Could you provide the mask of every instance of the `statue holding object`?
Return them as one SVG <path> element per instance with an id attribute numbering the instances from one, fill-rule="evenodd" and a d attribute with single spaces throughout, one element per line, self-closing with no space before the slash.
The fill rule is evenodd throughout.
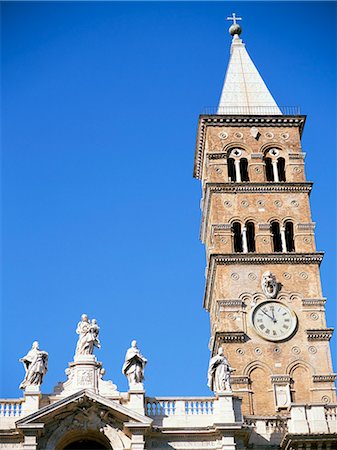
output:
<path id="1" fill-rule="evenodd" d="M 79 336 L 76 348 L 75 356 L 84 355 L 92 355 L 95 347 L 100 348 L 101 346 L 100 341 L 98 337 L 100 329 L 95 319 L 89 320 L 87 315 L 83 314 L 80 321 L 77 326 L 76 332 Z"/>
<path id="2" fill-rule="evenodd" d="M 125 361 L 122 368 L 122 373 L 127 377 L 130 387 L 138 384 L 138 385 L 142 383 L 144 379 L 144 368 L 147 363 L 147 359 L 143 356 L 137 346 L 137 341 L 133 340 L 130 348 L 126 351 Z"/>
<path id="3" fill-rule="evenodd" d="M 229 364 L 228 359 L 224 356 L 224 352 L 222 347 L 220 347 L 216 356 L 212 357 L 210 360 L 208 372 L 208 385 L 213 392 L 222 392 L 231 391 L 230 378 L 231 372 L 236 371 Z"/>
<path id="4" fill-rule="evenodd" d="M 24 379 L 20 385 L 20 389 L 25 389 L 29 386 L 39 386 L 42 384 L 44 376 L 47 372 L 48 366 L 48 353 L 39 349 L 39 343 L 35 340 L 30 351 L 23 357 L 19 361 L 23 363 L 26 373 Z"/>

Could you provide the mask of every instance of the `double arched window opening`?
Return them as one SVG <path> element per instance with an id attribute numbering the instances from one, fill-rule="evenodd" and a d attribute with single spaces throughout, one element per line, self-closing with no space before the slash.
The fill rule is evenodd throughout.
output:
<path id="1" fill-rule="evenodd" d="M 252 221 L 248 221 L 242 226 L 240 222 L 237 221 L 232 224 L 234 252 L 242 253 L 246 253 L 255 252 L 256 248 L 255 245 L 255 226 Z"/>
<path id="2" fill-rule="evenodd" d="M 278 221 L 271 221 L 271 230 L 273 245 L 273 252 L 295 252 L 294 237 L 294 227 L 292 221 L 287 221 L 281 226 Z"/>
<path id="3" fill-rule="evenodd" d="M 234 252 L 239 253 L 253 253 L 256 251 L 255 234 L 255 224 L 251 221 L 246 221 L 243 225 L 238 221 L 232 222 L 233 248 Z M 277 220 L 271 222 L 271 232 L 272 236 L 273 252 L 295 252 L 294 235 L 294 223 L 288 220 L 281 225 Z"/>
<path id="4" fill-rule="evenodd" d="M 285 168 L 285 159 L 279 156 L 279 149 L 270 149 L 266 154 L 264 159 L 265 163 L 265 172 L 267 181 L 278 182 L 282 182 L 286 181 Z"/>
<path id="5" fill-rule="evenodd" d="M 245 182 L 249 181 L 248 166 L 248 160 L 242 156 L 243 151 L 240 149 L 233 149 L 230 153 L 227 160 L 228 172 L 228 177 L 229 181 L 234 182 Z"/>
<path id="6" fill-rule="evenodd" d="M 249 176 L 248 161 L 243 155 L 245 151 L 239 148 L 233 148 L 228 154 L 227 162 L 228 172 L 228 180 L 231 182 L 250 182 Z M 280 151 L 275 148 L 270 148 L 265 154 L 264 160 L 265 166 L 265 172 L 266 180 L 272 182 L 286 182 L 285 159 L 280 156 Z"/>

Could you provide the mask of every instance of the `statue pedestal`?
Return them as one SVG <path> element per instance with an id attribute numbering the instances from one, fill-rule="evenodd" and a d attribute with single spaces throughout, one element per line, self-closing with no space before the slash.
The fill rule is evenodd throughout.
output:
<path id="1" fill-rule="evenodd" d="M 216 392 L 217 399 L 214 403 L 214 410 L 215 422 L 223 424 L 224 423 L 235 423 L 235 416 L 233 400 L 233 395 L 232 391 L 224 391 L 222 392 Z"/>
<path id="2" fill-rule="evenodd" d="M 140 414 L 145 415 L 145 398 L 144 400 L 145 392 L 144 387 L 142 383 L 140 383 L 136 384 L 130 385 L 128 393 L 129 399 L 128 407 L 134 411 Z"/>
<path id="3" fill-rule="evenodd" d="M 69 363 L 69 368 L 65 371 L 69 379 L 64 383 L 60 383 L 55 389 L 55 393 L 64 396 L 85 389 L 90 390 L 97 394 L 108 396 L 118 396 L 117 387 L 110 381 L 104 381 L 102 378 L 105 372 L 105 371 L 102 367 L 102 363 L 97 361 L 96 357 L 93 355 L 75 355 L 73 362 Z"/>
<path id="4" fill-rule="evenodd" d="M 22 404 L 22 416 L 26 416 L 36 411 L 40 408 L 40 402 L 41 396 L 40 385 L 30 385 L 32 386 L 27 386 L 24 392 L 24 401 Z"/>

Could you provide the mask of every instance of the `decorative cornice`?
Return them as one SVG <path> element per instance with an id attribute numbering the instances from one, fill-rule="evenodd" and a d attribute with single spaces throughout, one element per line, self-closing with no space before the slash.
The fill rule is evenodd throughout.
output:
<path id="1" fill-rule="evenodd" d="M 231 384 L 245 384 L 245 385 L 249 384 L 249 377 L 247 376 L 231 376 L 230 378 Z"/>
<path id="2" fill-rule="evenodd" d="M 312 222 L 310 223 L 299 223 L 297 226 L 298 231 L 308 231 L 313 232 L 315 228 L 316 224 L 317 223 Z"/>
<path id="3" fill-rule="evenodd" d="M 304 160 L 305 158 L 305 153 L 289 153 L 289 159 L 292 160 Z"/>
<path id="4" fill-rule="evenodd" d="M 258 225 L 258 229 L 261 231 L 270 231 L 271 225 L 270 223 L 259 223 Z"/>
<path id="5" fill-rule="evenodd" d="M 232 224 L 228 223 L 224 223 L 226 224 L 213 224 L 212 227 L 214 230 L 222 230 L 231 231 L 232 229 Z"/>
<path id="6" fill-rule="evenodd" d="M 291 379 L 292 378 L 288 375 L 272 375 L 271 378 L 271 382 L 274 383 L 290 383 Z"/>
<path id="7" fill-rule="evenodd" d="M 196 178 L 201 179 L 202 171 L 202 166 L 204 154 L 206 128 L 209 126 L 217 126 L 221 125 L 242 127 L 243 126 L 251 127 L 254 126 L 273 127 L 277 126 L 286 127 L 298 127 L 301 135 L 302 133 L 306 118 L 306 116 L 300 115 L 295 116 L 281 115 L 276 116 L 268 115 L 263 116 L 261 115 L 256 116 L 248 115 L 200 115 L 199 118 L 194 165 L 194 169 L 193 176 Z"/>
<path id="8" fill-rule="evenodd" d="M 226 159 L 227 157 L 227 153 L 225 152 L 217 152 L 215 153 L 209 153 L 208 152 L 207 157 L 209 160 Z"/>
<path id="9" fill-rule="evenodd" d="M 337 374 L 321 374 L 319 375 L 313 375 L 313 382 L 333 382 L 336 380 L 337 376 Z"/>
<path id="10" fill-rule="evenodd" d="M 334 329 L 332 328 L 328 328 L 324 329 L 312 329 L 306 330 L 307 334 L 307 337 L 309 341 L 328 341 L 331 339 Z"/>
<path id="11" fill-rule="evenodd" d="M 324 255 L 323 251 L 314 253 L 272 253 L 268 254 L 256 253 L 242 253 L 220 254 L 211 254 L 209 259 L 204 298 L 204 307 L 209 311 L 217 265 L 261 265 L 284 264 L 316 264 L 320 265 Z"/>
<path id="12" fill-rule="evenodd" d="M 272 253 L 268 254 L 256 253 L 241 253 L 219 254 L 213 254 L 209 257 L 217 264 L 222 265 L 245 264 L 294 264 L 320 264 L 323 258 L 324 252 L 316 252 L 314 253 Z"/>
<path id="13" fill-rule="evenodd" d="M 262 153 L 251 153 L 251 159 L 260 159 L 262 160 L 264 156 L 264 154 Z"/>
<path id="14" fill-rule="evenodd" d="M 320 299 L 302 299 L 302 305 L 305 306 L 324 306 L 326 302 L 326 298 L 322 298 Z"/>
<path id="15" fill-rule="evenodd" d="M 257 182 L 229 182 L 227 183 L 206 183 L 206 189 L 213 193 L 234 193 L 232 194 L 241 193 L 295 193 L 311 193 L 313 182 Z"/>
<path id="16" fill-rule="evenodd" d="M 240 299 L 230 299 L 228 300 L 217 300 L 217 303 L 219 307 L 225 307 L 223 308 L 230 307 L 242 307 L 243 303 L 244 302 Z"/>
<path id="17" fill-rule="evenodd" d="M 242 331 L 238 331 L 236 332 L 216 332 L 214 341 L 213 350 L 213 354 L 215 354 L 218 350 L 219 346 L 222 344 L 234 344 L 243 343 L 247 341 L 248 339 L 247 335 Z"/>

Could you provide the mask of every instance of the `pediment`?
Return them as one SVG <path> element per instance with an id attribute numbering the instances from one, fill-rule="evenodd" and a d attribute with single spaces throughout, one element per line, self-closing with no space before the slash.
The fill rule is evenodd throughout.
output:
<path id="1" fill-rule="evenodd" d="M 63 420 L 70 416 L 75 416 L 79 414 L 85 415 L 85 411 L 92 416 L 97 416 L 96 421 L 102 420 L 112 422 L 121 426 L 139 426 L 143 428 L 147 428 L 151 426 L 153 420 L 146 416 L 138 413 L 118 403 L 87 390 L 82 390 L 51 404 L 43 407 L 37 411 L 17 421 L 16 426 L 21 429 L 28 428 L 42 428 L 43 424 L 47 424 L 56 419 Z M 88 420 L 93 420 L 96 418 L 88 416 Z"/>

